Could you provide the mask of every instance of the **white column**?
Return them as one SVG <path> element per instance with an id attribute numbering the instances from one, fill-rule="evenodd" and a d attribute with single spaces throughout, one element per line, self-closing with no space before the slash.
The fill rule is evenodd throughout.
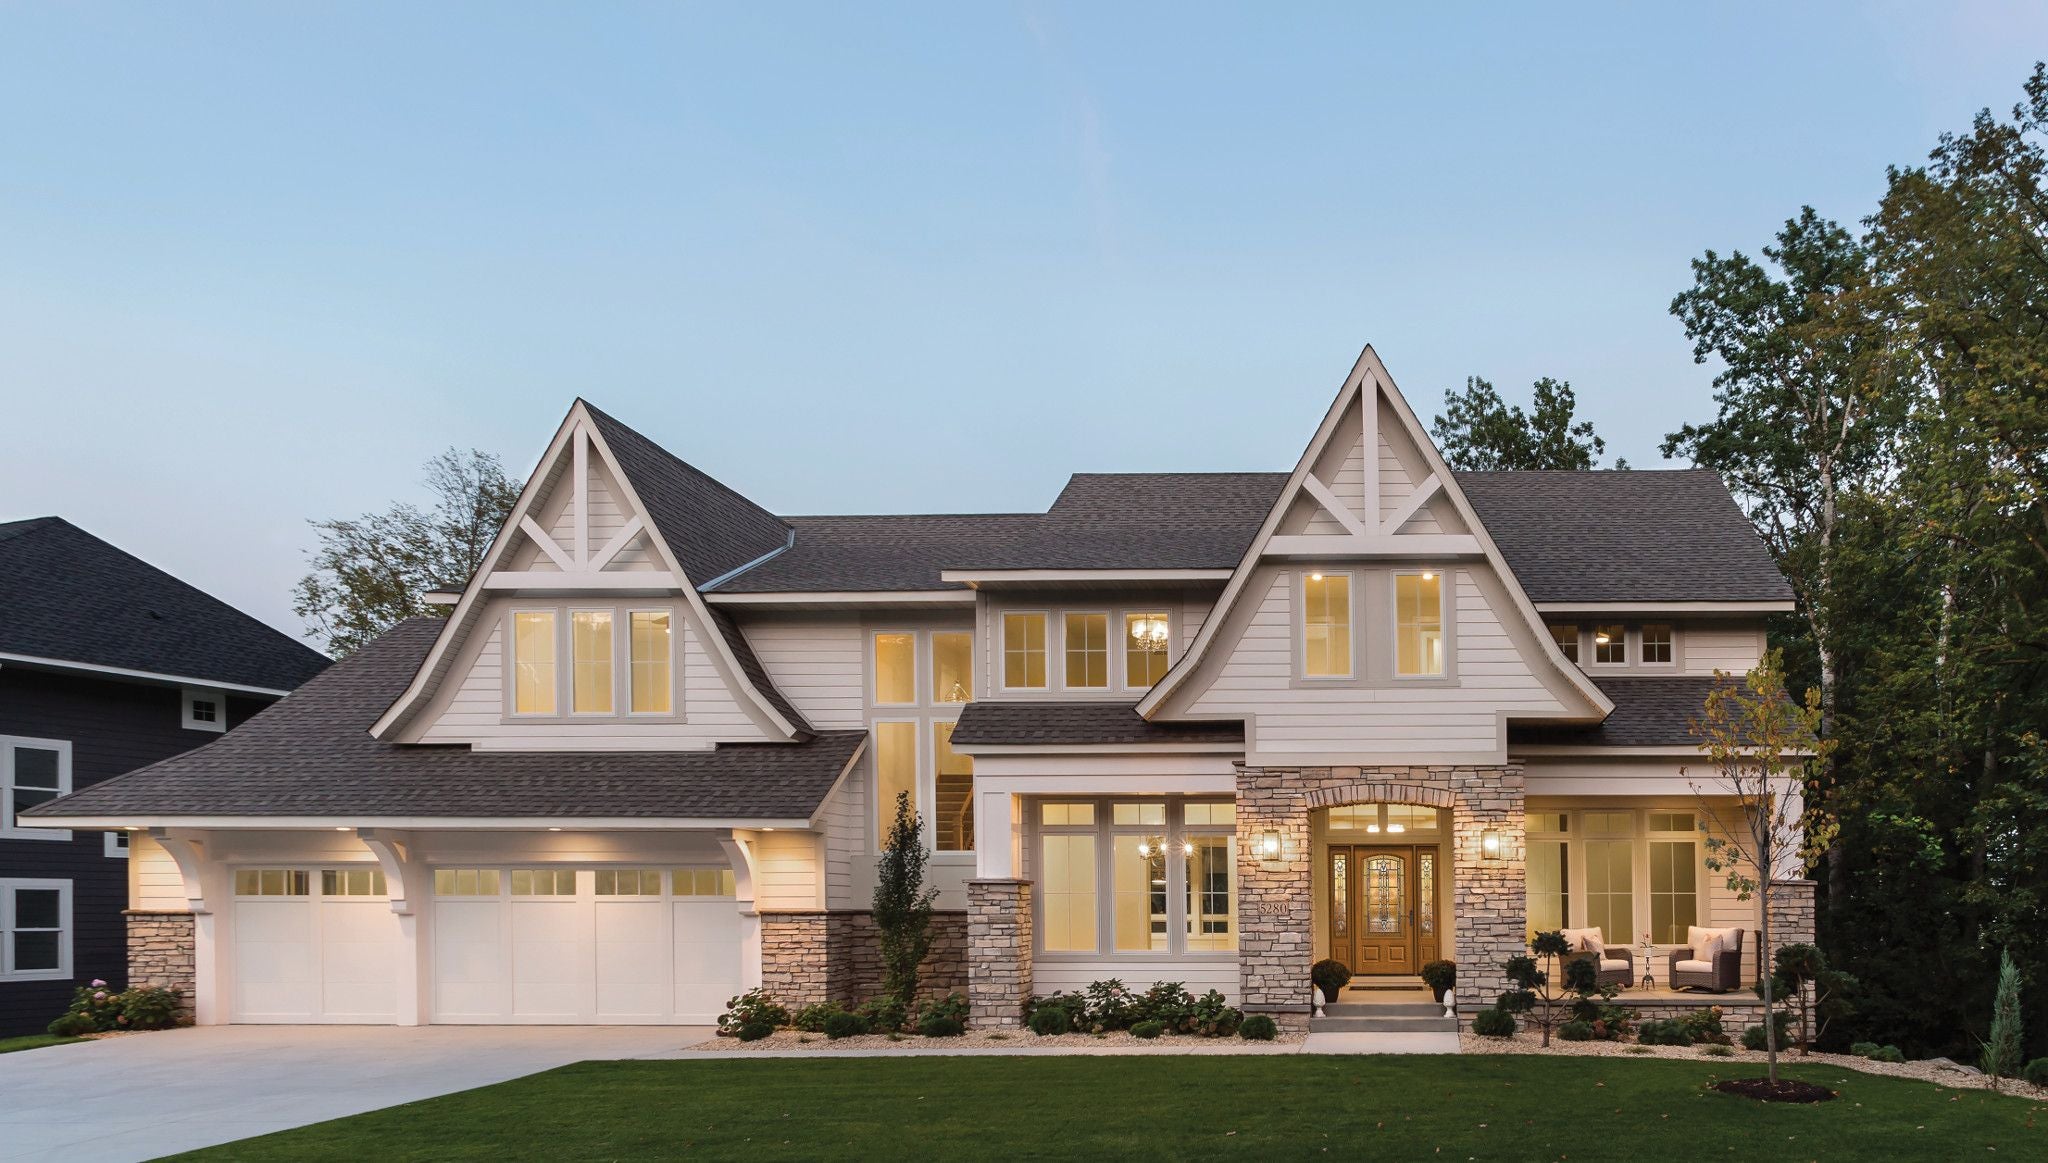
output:
<path id="1" fill-rule="evenodd" d="M 1021 822 L 1015 809 L 1016 798 L 1007 791 L 976 790 L 975 825 L 977 836 L 976 879 L 1008 879 L 1016 876 L 1015 869 L 1020 868 Z"/>

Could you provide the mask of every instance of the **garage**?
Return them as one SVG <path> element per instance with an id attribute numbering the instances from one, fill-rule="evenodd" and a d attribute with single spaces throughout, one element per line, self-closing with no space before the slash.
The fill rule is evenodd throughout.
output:
<path id="1" fill-rule="evenodd" d="M 245 868 L 234 871 L 232 998 L 230 1021 L 255 1023 L 382 1023 L 395 1021 L 400 931 L 390 906 L 384 874 L 376 868 Z"/>
<path id="2" fill-rule="evenodd" d="M 741 989 L 741 930 L 731 870 L 708 867 L 569 868 L 561 867 L 463 867 L 435 869 L 432 914 L 432 1021 L 449 1024 L 709 1023 Z"/>

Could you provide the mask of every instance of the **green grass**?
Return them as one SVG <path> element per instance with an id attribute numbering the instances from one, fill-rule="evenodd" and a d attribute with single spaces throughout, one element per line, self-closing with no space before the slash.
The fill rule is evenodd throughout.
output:
<path id="1" fill-rule="evenodd" d="M 653 1159 L 686 1156 L 762 1159 L 854 1159 L 1130 1157 L 1165 1159 L 1310 1156 L 1469 1159 L 1882 1159 L 1953 1158 L 1996 1150 L 2001 1157 L 2048 1157 L 2048 1128 L 2034 1125 L 2042 1103 L 1806 1064 L 1786 1072 L 1840 1090 L 1839 1100 L 1813 1107 L 1760 1104 L 1702 1089 L 1713 1080 L 1755 1070 L 1716 1062 L 1521 1056 L 1365 1057 L 1173 1056 L 734 1060 L 582 1063 L 494 1086 L 231 1144 L 186 1158 L 261 1160 Z"/>
<path id="2" fill-rule="evenodd" d="M 29 1035 L 6 1038 L 0 1038 L 0 1053 L 31 1050 L 49 1046 L 68 1044 L 85 1040 L 77 1037 L 63 1037 L 44 1034 L 42 1035 Z"/>

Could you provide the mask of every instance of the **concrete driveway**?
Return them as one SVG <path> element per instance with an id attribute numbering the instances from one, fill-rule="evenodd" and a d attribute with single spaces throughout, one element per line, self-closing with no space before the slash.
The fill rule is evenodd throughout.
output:
<path id="1" fill-rule="evenodd" d="M 142 1160 L 486 1085 L 582 1060 L 661 1056 L 712 1036 L 708 1027 L 487 1027 L 216 1026 L 141 1034 L 0 1055 L 0 1160 L 63 1158 L 69 1162 Z"/>

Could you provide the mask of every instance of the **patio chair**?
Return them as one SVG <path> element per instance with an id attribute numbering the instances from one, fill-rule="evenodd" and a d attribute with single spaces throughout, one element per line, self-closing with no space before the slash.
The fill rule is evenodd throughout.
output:
<path id="1" fill-rule="evenodd" d="M 1721 993 L 1742 988 L 1743 929 L 1739 927 L 1717 929 L 1688 927 L 1686 946 L 1672 950 L 1669 956 L 1669 985 L 1674 990 L 1697 988 Z"/>
<path id="2" fill-rule="evenodd" d="M 1624 947 L 1611 953 L 1607 949 L 1600 927 L 1583 929 L 1562 929 L 1562 936 L 1573 945 L 1574 952 L 1566 956 L 1566 960 L 1589 959 L 1594 962 L 1597 984 L 1631 987 L 1635 984 L 1634 959 L 1631 951 Z"/>

